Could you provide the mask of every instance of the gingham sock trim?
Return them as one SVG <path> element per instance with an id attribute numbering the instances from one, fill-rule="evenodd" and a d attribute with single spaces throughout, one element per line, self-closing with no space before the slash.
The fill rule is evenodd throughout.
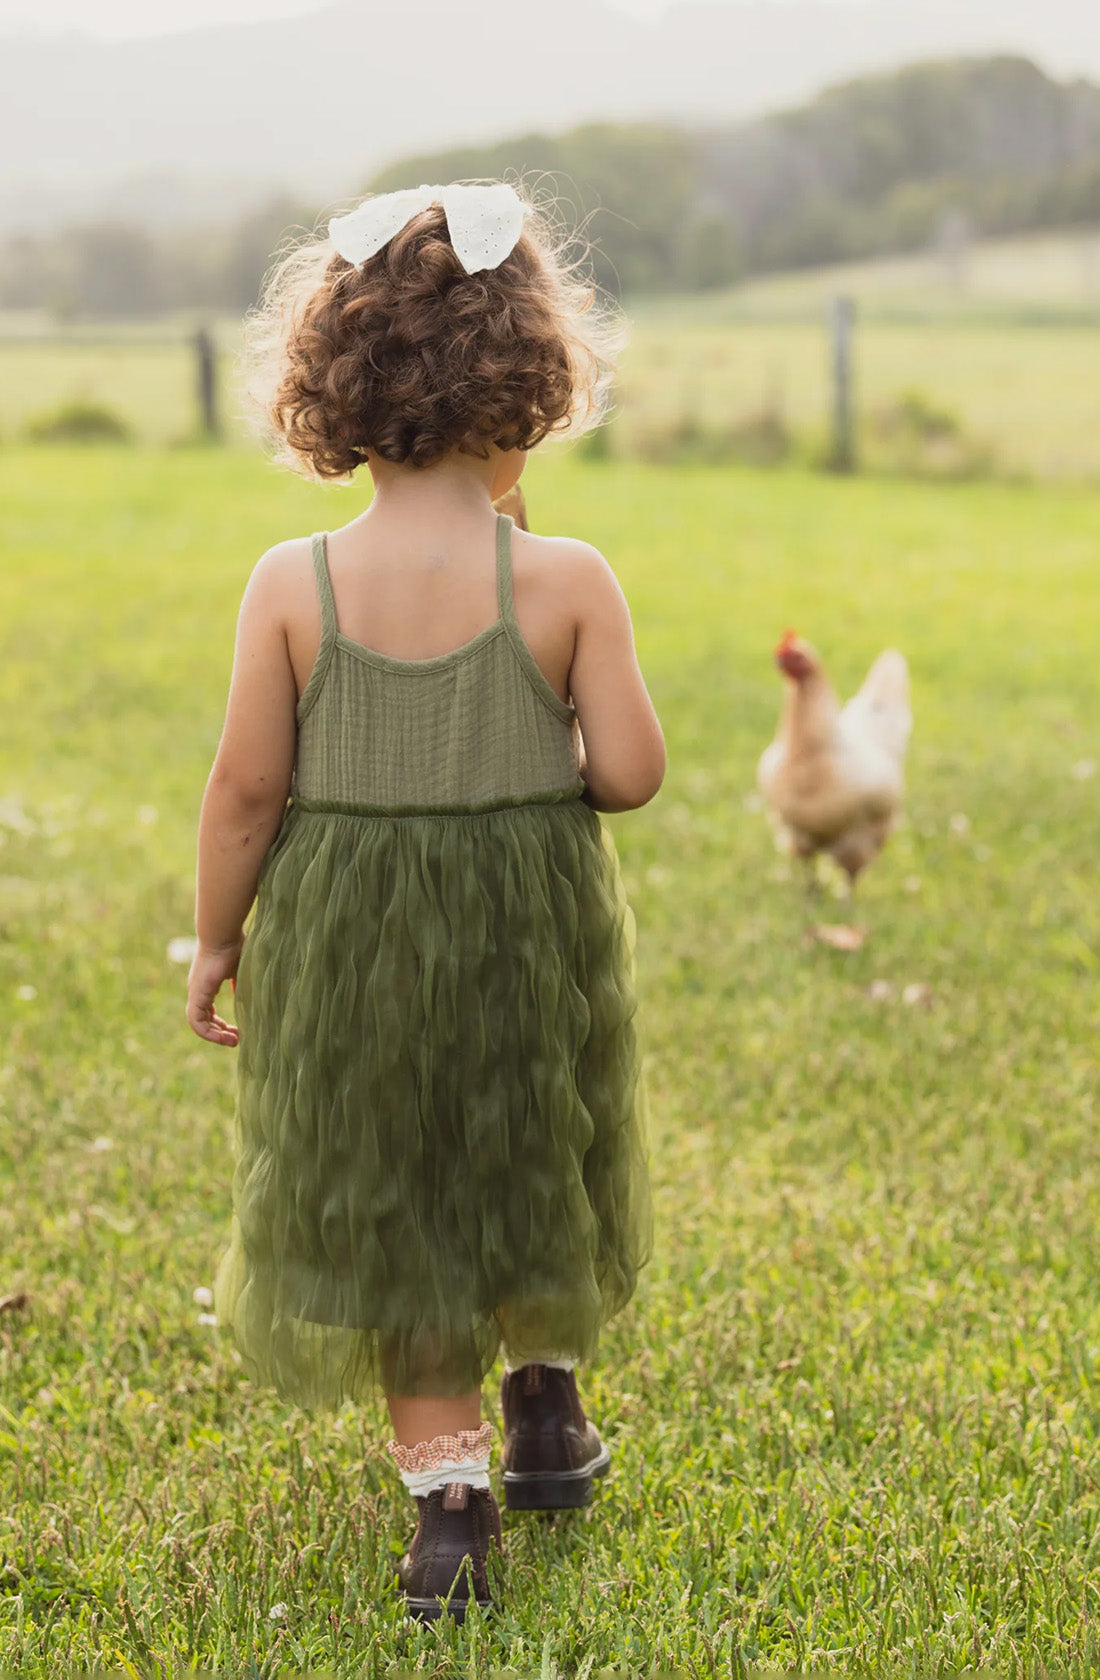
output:
<path id="1" fill-rule="evenodd" d="M 456 1469 L 460 1468 L 463 1461 L 468 1460 L 480 1469 L 480 1461 L 487 1460 L 492 1443 L 492 1425 L 486 1421 L 476 1430 L 466 1430 L 438 1436 L 410 1447 L 402 1445 L 395 1440 L 388 1443 L 387 1447 L 402 1474 L 419 1475 L 428 1471 L 439 1471 L 445 1464 Z"/>

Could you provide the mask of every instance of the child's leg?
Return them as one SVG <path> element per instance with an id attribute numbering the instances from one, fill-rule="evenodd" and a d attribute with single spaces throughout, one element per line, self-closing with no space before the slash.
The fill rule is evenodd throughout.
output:
<path id="1" fill-rule="evenodd" d="M 387 1395 L 387 1403 L 396 1441 L 408 1448 L 442 1435 L 457 1435 L 462 1431 L 477 1430 L 481 1422 L 481 1389 L 476 1389 L 463 1396 L 441 1397 Z"/>

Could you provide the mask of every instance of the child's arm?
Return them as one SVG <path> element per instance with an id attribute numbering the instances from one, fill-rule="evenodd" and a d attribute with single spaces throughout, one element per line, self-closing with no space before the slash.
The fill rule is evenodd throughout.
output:
<path id="1" fill-rule="evenodd" d="M 263 859 L 281 826 L 291 782 L 296 740 L 296 687 L 279 606 L 278 574 L 261 560 L 246 589 L 239 616 L 233 670 L 223 732 L 204 795 L 199 827 L 196 902 L 197 953 L 189 974 L 187 1018 L 194 1032 L 213 1043 L 237 1044 L 237 1031 L 214 1012 L 214 1001 L 221 985 L 235 974 L 243 940 L 243 923 L 253 900 Z"/>
<path id="2" fill-rule="evenodd" d="M 569 547 L 580 606 L 569 683 L 583 742 L 582 773 L 586 783 L 585 799 L 597 810 L 612 812 L 637 808 L 652 799 L 663 782 L 666 761 L 663 735 L 636 659 L 631 619 L 625 597 L 606 559 L 590 545 L 570 542 Z"/>

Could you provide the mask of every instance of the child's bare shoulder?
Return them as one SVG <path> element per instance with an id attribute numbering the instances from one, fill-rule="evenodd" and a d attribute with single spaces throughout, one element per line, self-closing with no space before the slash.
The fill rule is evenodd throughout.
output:
<path id="1" fill-rule="evenodd" d="M 253 576 L 274 581 L 299 575 L 305 566 L 308 570 L 311 560 L 311 539 L 307 537 L 292 537 L 277 542 L 263 552 L 253 566 Z"/>
<path id="2" fill-rule="evenodd" d="M 300 608 L 304 597 L 312 587 L 312 566 L 311 539 L 307 537 L 293 537 L 275 543 L 261 554 L 253 566 L 246 592 L 253 600 L 280 612 L 287 608 Z"/>
<path id="3" fill-rule="evenodd" d="M 547 536 L 524 532 L 525 543 L 530 545 L 528 552 L 532 566 L 553 579 L 559 587 L 587 592 L 614 586 L 614 574 L 608 561 L 598 548 L 582 539 L 565 536 Z"/>

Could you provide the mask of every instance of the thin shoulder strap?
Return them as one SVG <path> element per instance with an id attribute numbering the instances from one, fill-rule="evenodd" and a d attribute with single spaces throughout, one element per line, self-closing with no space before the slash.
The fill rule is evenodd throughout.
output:
<path id="1" fill-rule="evenodd" d="M 528 682 L 541 700 L 561 721 L 571 724 L 575 714 L 573 706 L 565 702 L 556 694 L 539 666 L 522 633 L 515 613 L 513 587 L 512 558 L 512 538 L 514 518 L 501 512 L 498 516 L 497 553 L 498 609 L 509 641 Z"/>
<path id="2" fill-rule="evenodd" d="M 497 546 L 496 550 L 498 610 L 501 619 L 508 628 L 518 630 L 518 624 L 515 616 L 513 592 L 511 541 L 514 522 L 509 514 L 497 513 Z"/>
<path id="3" fill-rule="evenodd" d="M 337 631 L 335 606 L 327 560 L 327 532 L 313 533 L 311 540 L 313 564 L 321 613 L 321 651 L 333 639 Z"/>
<path id="4" fill-rule="evenodd" d="M 314 533 L 311 539 L 312 559 L 321 614 L 321 633 L 317 657 L 305 688 L 299 698 L 296 715 L 299 728 L 316 703 L 336 646 L 337 623 L 330 576 L 328 571 L 326 533 Z"/>

